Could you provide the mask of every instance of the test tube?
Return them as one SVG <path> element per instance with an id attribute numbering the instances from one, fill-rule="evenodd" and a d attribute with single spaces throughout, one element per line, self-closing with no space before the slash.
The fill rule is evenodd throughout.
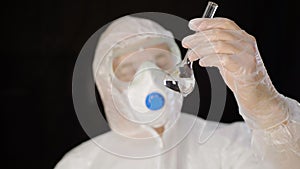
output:
<path id="1" fill-rule="evenodd" d="M 218 7 L 219 6 L 215 3 L 211 1 L 209 1 L 203 14 L 202 18 L 213 18 L 214 15 Z M 187 55 L 183 61 L 187 66 L 187 70 L 181 72 L 185 72 L 180 74 L 182 75 L 180 76 L 184 77 L 188 77 L 192 75 L 192 63 L 187 57 Z"/>
<path id="2" fill-rule="evenodd" d="M 185 64 L 182 66 L 180 66 L 180 78 L 191 78 L 189 77 L 193 76 L 192 69 L 192 63 L 187 57 L 186 55 L 182 62 Z M 218 6 L 215 2 L 209 1 L 203 14 L 202 18 L 213 18 L 214 15 L 218 7 Z"/>
<path id="3" fill-rule="evenodd" d="M 166 87 L 171 89 L 175 91 L 183 94 L 183 96 L 187 96 L 190 92 L 191 93 L 195 84 L 194 76 L 192 66 L 192 62 L 188 59 L 187 54 L 183 60 L 173 72 L 174 72 L 171 76 L 176 78 L 172 79 L 168 79 L 170 78 L 164 80 L 164 84 Z M 213 18 L 214 15 L 218 7 L 218 5 L 216 3 L 209 1 L 203 14 L 202 18 Z"/>
<path id="4" fill-rule="evenodd" d="M 218 5 L 216 3 L 209 1 L 207 5 L 204 13 L 203 14 L 202 18 L 213 18 L 214 15 L 218 7 Z"/>

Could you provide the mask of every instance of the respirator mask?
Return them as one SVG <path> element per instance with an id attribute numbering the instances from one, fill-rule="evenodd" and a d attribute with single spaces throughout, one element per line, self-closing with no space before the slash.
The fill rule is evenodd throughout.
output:
<path id="1" fill-rule="evenodd" d="M 164 85 L 165 79 L 171 79 L 175 81 L 170 74 L 169 70 L 173 70 L 178 62 L 178 57 L 174 56 L 170 51 L 156 48 L 149 48 L 147 49 L 142 49 L 136 52 L 116 58 L 111 62 L 113 66 L 111 77 L 113 102 L 115 107 L 119 114 L 120 114 L 127 120 L 137 124 L 150 126 L 155 128 L 163 126 L 166 128 L 177 120 L 180 114 L 183 101 L 183 97 L 180 92 L 172 90 Z"/>

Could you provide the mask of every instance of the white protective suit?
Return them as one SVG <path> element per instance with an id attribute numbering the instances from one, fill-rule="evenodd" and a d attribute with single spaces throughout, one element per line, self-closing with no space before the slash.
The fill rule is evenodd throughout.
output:
<path id="1" fill-rule="evenodd" d="M 171 51 L 176 54 L 177 60 L 181 56 L 174 40 L 158 39 L 163 36 L 172 37 L 172 34 L 153 21 L 127 16 L 114 21 L 101 36 L 96 50 L 93 68 L 95 80 L 102 99 L 108 121 L 112 131 L 101 135 L 78 146 L 64 156 L 62 160 L 56 165 L 55 169 L 142 169 L 213 169 L 293 169 L 300 168 L 300 150 L 299 146 L 300 128 L 300 106 L 298 102 L 289 98 L 284 97 L 285 106 L 288 110 L 288 115 L 284 124 L 279 124 L 274 127 L 266 129 L 261 129 L 257 127 L 247 126 L 248 122 L 249 119 L 244 119 L 247 123 L 239 122 L 229 124 L 221 124 L 210 139 L 204 144 L 199 144 L 198 140 L 200 132 L 204 125 L 215 123 L 207 121 L 185 113 L 180 113 L 181 101 L 179 96 L 173 95 L 179 98 L 177 104 L 171 112 L 173 112 L 170 125 L 167 131 L 160 136 L 150 127 L 141 126 L 124 120 L 120 114 L 118 114 L 113 102 L 112 93 L 114 86 L 111 81 L 112 67 L 112 58 L 127 52 L 139 49 L 138 45 L 143 43 L 143 47 L 157 44 L 162 42 L 168 44 Z M 144 157 L 157 154 L 161 155 L 146 158 L 135 159 L 123 157 Z M 152 137 L 144 141 L 128 138 L 145 138 Z M 176 145 L 176 140 L 182 140 Z M 190 127 L 193 122 L 194 124 L 190 131 Z M 211 132 L 209 129 L 203 132 Z M 251 125 L 256 122 L 251 121 Z M 244 118 L 248 118 L 244 114 Z M 141 36 L 134 36 L 137 34 Z"/>

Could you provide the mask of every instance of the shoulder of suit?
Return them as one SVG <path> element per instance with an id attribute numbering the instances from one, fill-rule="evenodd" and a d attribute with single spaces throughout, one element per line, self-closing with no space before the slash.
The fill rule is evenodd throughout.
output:
<path id="1" fill-rule="evenodd" d="M 111 133 L 111 131 L 106 133 L 105 133 L 94 138 L 86 141 L 75 147 L 63 156 L 63 158 L 59 161 L 55 167 L 55 169 L 79 169 L 88 168 L 91 164 L 93 160 L 96 156 L 101 156 L 101 154 L 107 154 L 99 145 L 98 146 L 94 140 L 95 139 L 96 139 L 100 140 L 108 137 Z"/>

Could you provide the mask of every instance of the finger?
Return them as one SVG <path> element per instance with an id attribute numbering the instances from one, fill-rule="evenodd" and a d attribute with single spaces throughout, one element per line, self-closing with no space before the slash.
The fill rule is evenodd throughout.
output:
<path id="1" fill-rule="evenodd" d="M 239 30 L 241 29 L 235 22 L 229 19 L 225 18 L 198 18 L 191 20 L 189 23 L 189 28 L 194 31 L 201 31 L 211 29 L 224 29 Z"/>
<path id="2" fill-rule="evenodd" d="M 206 56 L 199 60 L 199 65 L 203 67 L 217 67 L 221 70 L 225 70 L 224 69 L 231 71 L 229 72 L 233 72 L 239 69 L 240 68 L 240 64 L 236 64 L 233 59 L 233 57 L 236 55 L 226 54 L 214 54 Z"/>
<path id="3" fill-rule="evenodd" d="M 199 65 L 203 67 L 217 67 L 221 70 L 233 73 L 238 72 L 242 70 L 244 73 L 244 66 L 247 64 L 243 64 L 243 61 L 248 59 L 243 59 L 240 57 L 248 57 L 247 55 L 249 55 L 246 53 L 241 55 L 231 54 L 216 54 L 208 55 L 204 57 L 199 60 Z M 250 56 L 250 58 L 252 58 L 254 57 L 252 56 Z M 251 59 L 250 60 L 247 62 L 251 62 Z"/>
<path id="4" fill-rule="evenodd" d="M 199 65 L 203 67 L 215 67 L 222 68 L 222 59 L 227 57 L 227 58 L 231 56 L 227 54 L 214 54 L 206 56 L 199 60 Z"/>
<path id="5" fill-rule="evenodd" d="M 201 58 L 201 55 L 197 54 L 195 51 L 191 50 L 189 50 L 186 55 L 187 55 L 190 61 L 192 61 L 192 62 L 197 60 Z"/>
<path id="6" fill-rule="evenodd" d="M 190 35 L 186 37 L 182 40 L 182 46 L 185 48 L 192 48 L 199 44 L 200 43 L 207 43 L 211 41 L 233 41 L 240 40 L 249 41 L 253 40 L 249 38 L 247 33 L 244 32 L 246 31 L 240 30 L 226 30 L 216 29 L 212 29 L 210 30 L 209 30 L 198 32 L 192 35 Z"/>
<path id="7" fill-rule="evenodd" d="M 203 58 L 205 56 L 216 54 L 231 54 L 231 55 L 240 53 L 240 52 L 244 51 L 247 46 L 244 41 L 214 41 L 216 42 L 212 42 L 201 44 L 195 47 L 190 49 L 193 52 L 189 52 L 188 55 L 189 59 L 192 61 Z"/>

